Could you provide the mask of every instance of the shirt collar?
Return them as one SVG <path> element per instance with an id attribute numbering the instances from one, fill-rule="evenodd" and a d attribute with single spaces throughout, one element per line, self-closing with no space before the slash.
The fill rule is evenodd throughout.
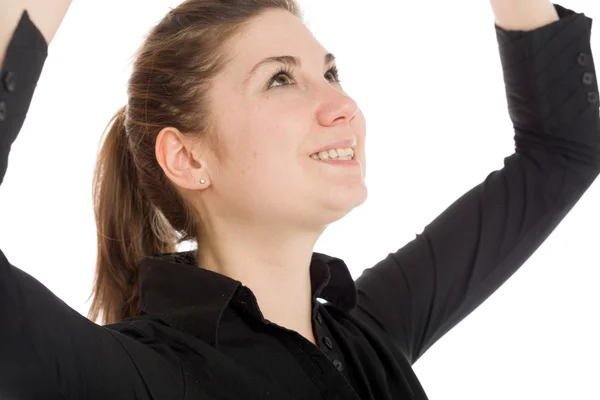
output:
<path id="1" fill-rule="evenodd" d="M 198 337 L 214 346 L 217 342 L 217 329 L 223 312 L 239 292 L 254 299 L 247 311 L 256 316 L 262 316 L 251 292 L 238 281 L 221 274 L 196 266 L 196 250 L 185 252 L 160 254 L 144 258 L 140 263 L 140 306 L 143 314 L 158 318 L 170 326 Z M 356 286 L 344 261 L 321 253 L 313 253 L 310 266 L 310 271 L 313 303 L 317 298 L 322 298 L 347 312 L 356 306 L 357 298 Z"/>

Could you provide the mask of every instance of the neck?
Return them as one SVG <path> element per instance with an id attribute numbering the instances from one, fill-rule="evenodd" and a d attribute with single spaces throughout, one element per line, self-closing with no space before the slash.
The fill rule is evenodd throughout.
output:
<path id="1" fill-rule="evenodd" d="M 282 229 L 266 228 L 255 223 L 250 226 L 238 223 L 230 225 L 225 221 L 220 221 L 218 230 L 213 225 L 199 236 L 198 261 L 199 267 L 225 275 L 240 282 L 251 289 L 255 296 L 264 318 L 279 325 L 295 331 L 314 343 L 312 329 L 312 299 L 310 275 L 310 264 L 314 246 L 321 232 L 303 233 L 286 231 Z"/>

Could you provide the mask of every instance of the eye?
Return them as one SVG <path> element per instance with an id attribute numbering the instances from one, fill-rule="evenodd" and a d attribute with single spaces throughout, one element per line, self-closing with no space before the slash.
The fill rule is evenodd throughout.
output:
<path id="1" fill-rule="evenodd" d="M 290 84 L 290 83 L 285 82 L 293 79 L 293 73 L 287 66 L 283 66 L 272 76 L 267 85 L 267 89 L 275 87 L 281 87 L 286 86 Z M 282 84 L 277 86 L 272 86 L 276 83 Z"/>
<path id="2" fill-rule="evenodd" d="M 287 66 L 283 66 L 272 76 L 267 85 L 267 90 L 275 87 L 283 87 L 294 84 L 289 81 L 294 80 L 293 72 Z M 333 66 L 326 72 L 325 77 L 329 76 L 330 81 L 333 82 L 340 83 L 339 74 L 337 67 Z M 277 82 L 278 85 L 274 86 Z"/>
<path id="3" fill-rule="evenodd" d="M 332 81 L 338 83 L 340 83 L 339 74 L 338 70 L 336 66 L 334 66 L 330 68 L 325 75 L 327 76 L 329 73 L 332 77 Z"/>

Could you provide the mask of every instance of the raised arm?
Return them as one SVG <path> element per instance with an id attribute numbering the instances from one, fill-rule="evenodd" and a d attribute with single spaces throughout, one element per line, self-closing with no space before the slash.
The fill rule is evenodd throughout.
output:
<path id="1" fill-rule="evenodd" d="M 502 64 L 509 110 L 515 132 L 516 152 L 504 159 L 504 168 L 490 173 L 483 182 L 466 193 L 426 227 L 415 239 L 362 274 L 357 281 L 359 302 L 354 315 L 395 342 L 412 364 L 434 343 L 468 315 L 508 279 L 534 252 L 568 213 L 600 173 L 600 127 L 598 103 L 598 88 L 590 45 L 591 19 L 542 0 L 494 0 L 493 4 L 497 23 L 508 27 L 495 26 Z"/>
<path id="2" fill-rule="evenodd" d="M 21 18 L 24 10 L 27 10 L 28 14 L 47 44 L 50 44 L 60 25 L 72 1 L 72 0 L 4 0 L 1 2 L 0 25 L 0 65 L 3 64 L 8 45 Z"/>
<path id="3" fill-rule="evenodd" d="M 118 331 L 97 325 L 72 309 L 31 276 L 10 264 L 4 253 L 0 250 L 0 399 L 36 400 L 41 399 L 178 399 L 182 397 L 181 386 L 176 377 L 181 374 L 179 367 L 173 363 L 174 357 L 168 357 L 160 343 L 152 342 L 132 325 L 121 324 Z M 23 123 L 46 56 L 47 44 L 53 37 L 69 2 L 64 0 L 10 1 L 3 0 L 0 12 L 3 30 L 5 21 L 13 21 L 10 37 L 0 33 L 0 44 L 8 49 L 5 55 L 0 78 L 0 183 L 6 171 L 9 151 Z M 28 4 L 40 7 L 31 9 L 32 16 L 39 15 L 41 30 L 24 10 Z M 60 273 L 60 257 L 50 255 L 49 267 Z"/>

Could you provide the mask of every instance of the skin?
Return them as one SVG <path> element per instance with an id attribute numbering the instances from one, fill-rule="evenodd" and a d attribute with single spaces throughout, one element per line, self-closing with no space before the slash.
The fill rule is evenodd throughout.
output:
<path id="1" fill-rule="evenodd" d="M 156 152 L 158 161 L 168 177 L 183 190 L 202 217 L 203 225 L 198 256 L 199 266 L 228 276 L 241 282 L 252 290 L 266 319 L 298 332 L 314 343 L 311 316 L 311 298 L 309 268 L 314 245 L 327 226 L 343 217 L 366 200 L 365 169 L 365 118 L 354 100 L 346 94 L 329 69 L 333 64 L 324 65 L 324 57 L 328 52 L 297 17 L 284 10 L 269 10 L 254 19 L 245 31 L 226 46 L 226 53 L 232 57 L 226 68 L 212 83 L 212 109 L 221 141 L 230 156 L 220 164 L 215 154 L 203 144 L 186 138 L 174 128 L 164 128 L 157 139 Z M 333 166 L 313 160 L 308 156 L 326 145 L 345 138 L 356 138 L 356 158 L 362 165 L 355 167 Z M 264 58 L 286 55 L 301 58 L 301 67 L 291 67 L 293 76 L 280 75 L 268 90 L 269 81 L 283 64 L 274 63 L 263 66 L 246 82 L 247 74 Z M 199 184 L 201 177 L 208 182 Z"/>
<path id="2" fill-rule="evenodd" d="M 522 30 L 526 31 L 533 30 L 559 20 L 559 17 L 552 2 L 545 0 L 489 0 L 494 14 L 496 24 L 501 27 L 508 30 Z"/>

